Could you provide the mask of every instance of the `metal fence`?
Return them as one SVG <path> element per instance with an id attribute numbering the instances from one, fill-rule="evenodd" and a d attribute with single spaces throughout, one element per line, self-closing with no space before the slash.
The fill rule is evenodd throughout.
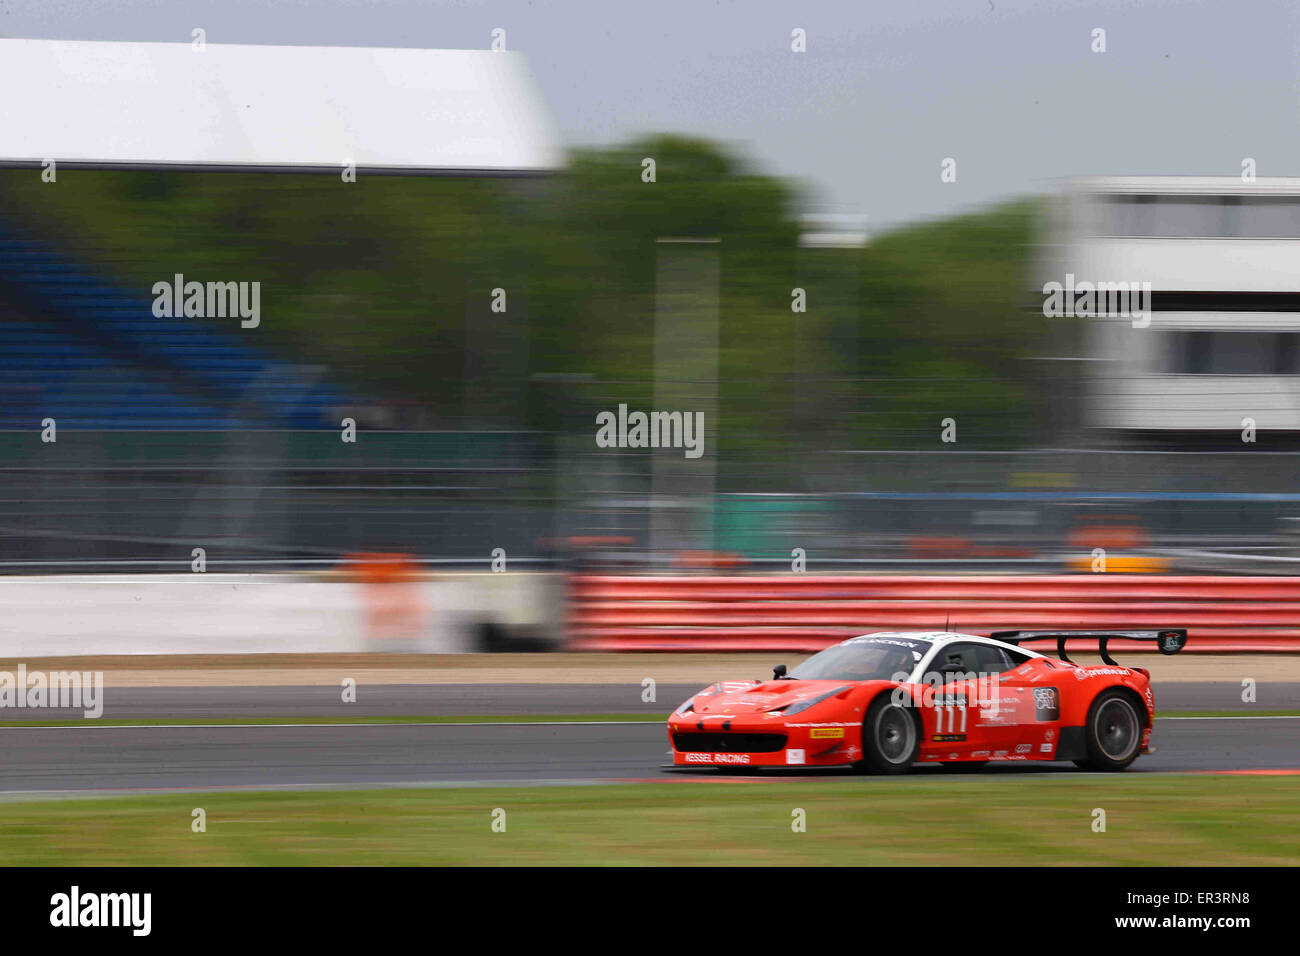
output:
<path id="1" fill-rule="evenodd" d="M 1299 522 L 1298 451 L 1176 452 L 1099 450 L 824 452 L 781 464 L 765 487 L 765 461 L 723 459 L 712 494 L 688 496 L 655 494 L 651 452 L 596 448 L 592 439 L 525 432 L 363 432 L 350 444 L 331 431 L 150 432 L 61 430 L 52 444 L 34 430 L 0 432 L 0 570 L 185 567 L 198 546 L 222 570 L 329 565 L 354 550 L 403 551 L 433 563 L 485 568 L 497 548 L 518 568 L 576 561 L 640 569 L 710 565 L 710 557 L 757 569 L 790 568 L 799 548 L 810 568 L 1078 570 L 1100 546 L 1110 558 L 1145 554 L 1162 569 L 1253 573 L 1294 572 L 1300 553 L 1293 536 Z M 675 538 L 654 538 L 656 516 L 675 514 Z M 798 486 L 775 475 L 798 471 Z"/>
<path id="2" fill-rule="evenodd" d="M 52 568 L 163 568 L 189 566 L 193 548 L 205 548 L 207 562 L 225 570 L 333 564 L 341 555 L 356 551 L 400 551 L 462 564 L 487 559 L 493 546 L 525 560 L 550 536 L 551 478 L 543 436 L 516 432 L 363 432 L 355 443 L 343 443 L 337 431 L 133 432 L 58 431 L 55 443 L 45 443 L 33 432 L 0 432 L 0 562 L 5 570 Z"/>

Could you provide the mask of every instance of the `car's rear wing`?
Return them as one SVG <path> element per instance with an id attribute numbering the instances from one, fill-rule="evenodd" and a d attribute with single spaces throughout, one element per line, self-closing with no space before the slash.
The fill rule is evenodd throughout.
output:
<path id="1" fill-rule="evenodd" d="M 1117 662 L 1108 655 L 1107 647 L 1109 639 L 1121 639 L 1156 642 L 1160 654 L 1171 655 L 1178 653 L 1185 645 L 1187 638 L 1187 629 L 1138 630 L 1017 630 L 992 632 L 990 638 L 1004 642 L 1017 645 L 1024 641 L 1038 639 L 1056 639 L 1059 659 L 1071 662 L 1066 653 L 1066 641 L 1071 638 L 1096 639 L 1099 643 L 1100 656 L 1105 663 L 1118 666 Z"/>

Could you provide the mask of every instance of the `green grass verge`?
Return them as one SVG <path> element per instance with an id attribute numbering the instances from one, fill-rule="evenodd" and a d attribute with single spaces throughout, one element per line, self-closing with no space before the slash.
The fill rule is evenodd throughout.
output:
<path id="1" fill-rule="evenodd" d="M 221 792 L 0 803 L 0 857 L 9 865 L 953 865 L 1294 865 L 1300 843 L 1300 777 L 1168 776 L 1125 775 L 1091 777 L 897 778 L 708 781 L 666 775 L 664 783 L 599 786 L 290 792 Z M 192 809 L 206 811 L 206 833 L 191 832 Z M 491 831 L 493 808 L 505 810 L 506 832 Z M 1095 807 L 1106 810 L 1106 833 L 1092 831 Z M 794 810 L 806 811 L 806 832 L 792 832 Z"/>

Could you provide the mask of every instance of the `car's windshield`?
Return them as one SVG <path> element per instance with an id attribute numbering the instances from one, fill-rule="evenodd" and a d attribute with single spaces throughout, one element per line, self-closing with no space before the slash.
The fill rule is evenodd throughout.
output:
<path id="1" fill-rule="evenodd" d="M 924 642 L 890 638 L 864 638 L 829 648 L 813 656 L 793 669 L 788 676 L 795 679 L 880 680 L 897 679 L 898 674 L 909 674 L 929 645 Z"/>

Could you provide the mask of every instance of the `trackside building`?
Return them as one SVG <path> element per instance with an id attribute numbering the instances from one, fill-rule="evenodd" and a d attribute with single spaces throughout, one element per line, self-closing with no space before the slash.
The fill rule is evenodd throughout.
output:
<path id="1" fill-rule="evenodd" d="M 1114 296 L 1106 309 L 1106 296 L 1065 295 L 1067 305 L 1093 306 L 1070 314 L 1086 319 L 1080 363 L 1085 424 L 1093 428 L 1174 436 L 1242 431 L 1247 420 L 1259 429 L 1300 433 L 1300 178 L 1243 180 L 1239 177 L 1126 177 L 1077 179 L 1050 203 L 1048 252 L 1040 261 L 1039 286 L 1047 302 L 1057 291 L 1080 287 L 1132 291 L 1130 297 Z"/>

